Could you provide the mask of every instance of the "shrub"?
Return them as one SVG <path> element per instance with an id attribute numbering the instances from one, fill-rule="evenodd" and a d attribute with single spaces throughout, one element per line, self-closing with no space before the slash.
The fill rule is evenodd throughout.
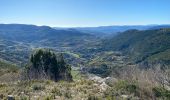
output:
<path id="1" fill-rule="evenodd" d="M 128 82 L 126 81 L 119 81 L 114 85 L 116 86 L 114 86 L 116 90 L 120 90 L 125 89 L 128 84 Z"/>
<path id="2" fill-rule="evenodd" d="M 49 96 L 47 96 L 43 99 L 46 100 L 51 100 L 53 99 Z"/>
<path id="3" fill-rule="evenodd" d="M 7 87 L 7 84 L 0 84 L 0 88 Z"/>
<path id="4" fill-rule="evenodd" d="M 56 95 L 58 96 L 62 96 L 62 94 L 60 90 L 58 88 L 54 87 L 51 92 Z"/>
<path id="5" fill-rule="evenodd" d="M 126 86 L 126 90 L 131 93 L 135 93 L 137 90 L 137 86 L 133 84 L 130 84 Z"/>
<path id="6" fill-rule="evenodd" d="M 70 92 L 68 91 L 66 91 L 64 95 L 66 98 L 71 98 L 72 97 Z"/>
<path id="7" fill-rule="evenodd" d="M 165 89 L 166 88 L 160 87 L 154 87 L 152 90 L 156 97 L 161 97 L 170 98 L 170 91 Z"/>
<path id="8" fill-rule="evenodd" d="M 21 100 L 27 100 L 29 99 L 25 96 L 21 96 L 20 99 Z"/>
<path id="9" fill-rule="evenodd" d="M 95 96 L 89 95 L 88 100 L 101 100 L 101 99 Z"/>
<path id="10" fill-rule="evenodd" d="M 52 82 L 49 80 L 47 80 L 46 83 L 48 85 Z"/>
<path id="11" fill-rule="evenodd" d="M 4 98 L 5 97 L 4 94 L 0 94 L 0 100 Z"/>
<path id="12" fill-rule="evenodd" d="M 33 85 L 32 89 L 33 87 L 33 90 L 44 90 L 45 88 L 45 86 L 38 84 L 34 84 L 36 85 Z"/>

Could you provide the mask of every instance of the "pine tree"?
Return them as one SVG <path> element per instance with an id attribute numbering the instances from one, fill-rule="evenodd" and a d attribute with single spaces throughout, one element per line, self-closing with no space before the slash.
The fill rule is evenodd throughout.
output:
<path id="1" fill-rule="evenodd" d="M 71 67 L 67 64 L 66 63 L 62 54 L 61 54 L 57 57 L 55 53 L 54 53 L 49 50 L 45 50 L 39 49 L 41 50 L 37 50 L 34 54 L 31 55 L 30 59 L 30 63 L 27 69 L 27 74 L 28 72 L 29 77 L 31 77 L 31 79 L 45 79 L 47 78 L 55 81 L 62 80 L 72 80 L 71 71 Z"/>

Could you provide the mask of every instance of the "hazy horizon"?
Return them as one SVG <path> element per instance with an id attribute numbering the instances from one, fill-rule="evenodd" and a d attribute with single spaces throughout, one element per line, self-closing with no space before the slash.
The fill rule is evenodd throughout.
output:
<path id="1" fill-rule="evenodd" d="M 117 25 L 106 25 L 92 26 L 57 26 L 43 25 L 30 24 L 24 23 L 0 23 L 1 24 L 11 24 L 24 25 L 29 25 L 42 26 L 47 26 L 57 28 L 88 28 L 99 27 L 103 27 L 116 26 L 152 26 L 165 25 L 170 25 L 170 24 L 133 24 L 135 25 L 131 24 L 127 24 Z"/>
<path id="2" fill-rule="evenodd" d="M 0 23 L 11 24 L 9 23 L 26 24 L 31 24 L 40 26 L 44 25 L 54 27 L 96 27 L 100 26 L 127 25 L 139 25 L 162 24 L 170 24 L 170 13 L 168 13 L 170 10 L 169 4 L 170 2 L 169 0 L 144 0 L 140 1 L 136 0 L 109 0 L 105 1 L 101 0 L 92 0 L 94 1 L 88 0 L 35 0 L 31 0 L 27 1 L 21 0 L 1 0 L 0 9 L 1 12 L 0 17 Z"/>

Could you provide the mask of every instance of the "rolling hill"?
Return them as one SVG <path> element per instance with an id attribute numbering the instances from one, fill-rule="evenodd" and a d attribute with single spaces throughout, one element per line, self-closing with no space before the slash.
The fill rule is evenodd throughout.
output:
<path id="1" fill-rule="evenodd" d="M 54 50 L 58 52 L 70 52 L 69 54 L 75 53 L 78 50 L 85 47 L 85 45 L 90 45 L 96 41 L 100 40 L 96 36 L 78 31 L 74 29 L 67 29 L 69 30 L 61 29 L 57 30 L 47 26 L 23 25 L 25 24 L 0 24 L 0 58 L 7 61 L 19 64 L 21 63 L 25 63 L 28 60 L 30 52 L 35 49 L 38 48 L 49 48 Z"/>
<path id="2" fill-rule="evenodd" d="M 37 48 L 48 48 L 52 49 L 56 52 L 63 52 L 67 58 L 67 59 L 71 64 L 75 65 L 79 63 L 83 64 L 97 57 L 96 55 L 99 55 L 106 51 L 118 51 L 123 52 L 124 55 L 128 55 L 130 60 L 134 62 L 139 63 L 144 61 L 152 63 L 159 62 L 164 62 L 169 63 L 170 41 L 169 31 L 170 33 L 169 25 L 161 25 L 139 26 L 109 26 L 94 28 L 67 28 L 69 29 L 61 28 L 56 29 L 46 26 L 25 25 L 23 24 L 0 24 L 0 58 L 7 61 L 19 64 L 24 63 L 28 60 L 31 51 Z M 100 33 L 102 29 L 104 33 L 110 34 L 109 37 L 104 37 L 103 40 L 92 33 L 90 29 L 95 30 L 96 33 L 99 28 Z M 114 33 L 115 32 L 119 32 L 117 35 L 113 36 L 110 32 Z M 82 31 L 85 29 L 86 31 Z M 134 30 L 127 30 L 132 29 Z"/>
<path id="3" fill-rule="evenodd" d="M 127 54 L 129 55 L 131 60 L 136 61 L 134 62 L 139 63 L 143 61 L 147 61 L 153 63 L 164 62 L 169 63 L 170 61 L 169 57 L 170 51 L 170 28 L 161 28 L 163 29 L 146 30 L 142 31 L 136 30 L 129 30 L 122 33 L 108 40 L 105 40 L 102 45 L 101 49 L 117 51 L 121 51 L 125 54 Z"/>
<path id="4" fill-rule="evenodd" d="M 33 25 L 17 24 L 0 24 L 0 33 L 1 37 L 8 39 L 17 41 L 32 42 L 38 41 L 44 39 L 56 39 L 60 40 L 66 38 L 76 37 L 83 36 L 89 36 L 89 34 L 85 34 L 81 32 L 74 30 L 56 30 L 50 27 L 46 26 L 37 26 Z"/>

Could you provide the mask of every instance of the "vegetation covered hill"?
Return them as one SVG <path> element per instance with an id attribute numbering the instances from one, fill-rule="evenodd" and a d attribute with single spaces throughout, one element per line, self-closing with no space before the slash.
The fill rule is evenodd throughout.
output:
<path id="1" fill-rule="evenodd" d="M 130 55 L 130 59 L 138 63 L 138 62 L 147 61 L 154 63 L 159 62 L 169 63 L 170 61 L 169 57 L 170 51 L 169 53 L 170 45 L 170 29 L 168 28 L 162 28 L 164 29 L 148 30 L 143 31 L 135 30 L 129 30 L 118 35 L 108 40 L 104 41 L 104 43 L 101 48 L 102 50 L 106 50 L 121 51 L 126 54 Z"/>
<path id="2" fill-rule="evenodd" d="M 77 36 L 79 37 L 80 36 L 88 36 L 88 34 L 85 34 L 75 30 L 56 30 L 50 27 L 46 26 L 38 26 L 32 25 L 16 24 L 0 24 L 0 35 L 4 38 L 17 41 L 32 42 L 38 41 L 44 39 L 60 39 L 58 40 L 64 39 L 69 37 L 69 38 Z"/>
<path id="3" fill-rule="evenodd" d="M 61 51 L 61 49 L 68 48 L 74 46 L 81 46 L 81 42 L 83 45 L 86 41 L 88 43 L 90 39 L 90 41 L 94 38 L 95 38 L 94 36 L 89 34 L 78 31 L 73 29 L 65 30 L 66 29 L 57 30 L 47 26 L 37 26 L 33 25 L 15 24 L 0 24 L 0 34 L 1 38 L 5 40 L 9 40 L 13 42 L 18 42 L 23 44 L 27 44 L 27 43 L 31 45 L 31 47 L 37 47 L 37 46 L 41 47 L 45 46 L 46 47 L 52 47 L 56 49 L 58 47 Z"/>
<path id="4" fill-rule="evenodd" d="M 100 39 L 93 35 L 88 34 L 83 32 L 81 32 L 81 28 L 66 29 L 54 29 L 47 26 L 36 26 L 32 25 L 14 24 L 0 24 L 0 33 L 1 37 L 0 40 L 0 58 L 4 60 L 19 64 L 20 65 L 26 63 L 29 57 L 31 51 L 36 48 L 50 48 L 58 52 L 63 52 L 72 65 L 77 66 L 79 65 L 75 62 L 84 63 L 89 62 L 89 60 L 94 59 L 95 55 L 97 55 L 104 50 L 108 50 L 108 52 L 113 51 L 120 51 L 129 56 L 131 61 L 138 62 L 136 63 L 146 61 L 152 63 L 160 62 L 169 63 L 169 29 L 158 29 L 164 27 L 170 27 L 167 25 L 143 26 L 131 26 L 107 27 L 119 31 L 119 32 L 123 30 L 126 32 L 120 33 L 110 39 L 106 37 L 104 43 L 102 44 Z M 136 30 L 132 30 L 126 31 L 124 30 L 131 29 L 132 29 L 135 28 L 142 30 L 147 29 L 151 29 L 149 30 L 142 31 Z"/>
<path id="5" fill-rule="evenodd" d="M 170 41 L 170 29 L 167 28 L 141 31 L 137 30 L 131 30 L 117 34 L 116 36 L 112 38 L 104 37 L 104 41 L 101 41 L 101 38 L 72 29 L 55 29 L 45 26 L 23 25 L 13 24 L 9 25 L 3 24 L 0 27 L 0 59 L 3 61 L 0 61 L 0 99 L 5 100 L 9 97 L 15 98 L 17 100 L 56 100 L 54 99 L 63 100 L 116 100 L 120 100 L 124 99 L 131 100 L 169 100 L 170 96 L 170 69 L 162 69 L 160 65 L 158 64 L 152 68 L 148 69 L 140 69 L 138 65 L 130 61 L 138 63 L 143 61 L 152 62 L 163 62 L 163 64 L 169 63 Z M 13 65 L 6 63 L 7 62 L 12 62 L 22 66 L 17 68 Z M 21 63 L 25 64 L 28 63 L 25 70 Z M 42 50 L 38 48 L 47 48 L 47 50 Z M 56 53 L 61 53 L 64 55 L 56 55 Z M 35 50 L 35 51 L 30 57 L 29 55 Z M 64 80 L 70 80 L 68 81 L 62 81 Z"/>
<path id="6" fill-rule="evenodd" d="M 2 39 L 0 39 L 0 59 L 5 60 L 5 61 L 20 65 L 23 63 L 26 63 L 29 57 L 30 51 L 31 53 L 31 48 L 30 44 L 26 43 L 22 43 L 10 40 Z"/>
<path id="7" fill-rule="evenodd" d="M 69 30 L 61 29 L 57 30 L 47 26 L 23 25 L 25 24 L 0 24 L 0 59 L 1 59 L 20 65 L 24 65 L 22 64 L 26 63 L 29 58 L 30 53 L 35 49 L 38 48 L 49 48 L 54 50 L 57 52 L 64 52 L 68 54 L 72 57 L 73 55 L 71 54 L 78 54 L 78 50 L 94 44 L 100 40 L 100 39 L 93 35 L 88 34 L 78 31 L 74 29 L 67 29 Z M 76 59 L 74 56 L 73 59 Z"/>

